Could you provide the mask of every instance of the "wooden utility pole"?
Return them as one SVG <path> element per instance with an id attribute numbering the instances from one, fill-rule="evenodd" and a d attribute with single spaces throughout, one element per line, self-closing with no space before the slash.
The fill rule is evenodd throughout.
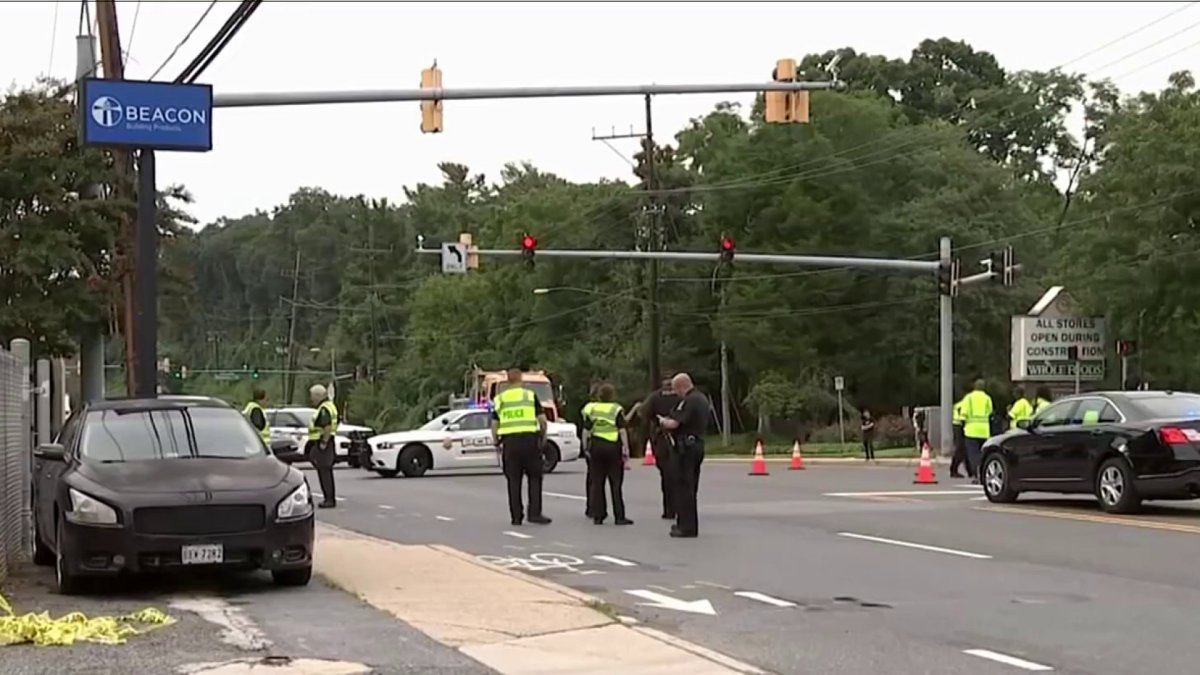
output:
<path id="1" fill-rule="evenodd" d="M 125 345 L 125 368 L 126 390 L 129 395 L 133 395 L 136 380 L 135 353 L 133 329 L 134 303 L 134 293 L 131 262 L 132 220 L 122 217 L 117 239 L 114 243 L 114 256 L 113 275 L 120 280 L 121 298 L 120 326 Z M 106 79 L 124 79 L 123 61 L 115 0 L 96 0 L 96 6 L 103 74 Z M 130 176 L 132 168 L 132 154 L 120 150 L 117 154 L 118 175 L 124 182 Z M 125 189 L 124 185 L 113 186 L 113 191 L 119 193 Z"/>
<path id="2" fill-rule="evenodd" d="M 287 405 L 291 403 L 294 393 L 295 377 L 293 373 L 295 349 L 294 348 L 298 307 L 298 295 L 302 256 L 298 247 L 296 254 L 294 271 L 292 275 L 293 284 L 288 335 L 285 356 L 285 391 L 286 391 L 284 404 Z"/>
<path id="3" fill-rule="evenodd" d="M 649 251 L 658 252 L 662 247 L 662 235 L 659 203 L 654 196 L 658 186 L 655 158 L 655 144 L 653 134 L 651 97 L 648 93 L 645 97 L 645 136 L 644 143 L 647 173 L 645 184 L 647 192 L 650 196 Z M 661 339 L 658 295 L 659 285 L 659 262 L 657 258 L 652 258 L 649 263 L 649 358 L 650 381 L 651 391 L 660 386 L 660 357 Z"/>

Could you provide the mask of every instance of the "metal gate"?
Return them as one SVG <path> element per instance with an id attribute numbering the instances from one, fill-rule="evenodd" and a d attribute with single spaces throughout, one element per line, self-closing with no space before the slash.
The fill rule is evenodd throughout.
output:
<path id="1" fill-rule="evenodd" d="M 4 580 L 17 563 L 26 559 L 29 541 L 29 502 L 31 451 L 29 444 L 29 419 L 28 415 L 29 373 L 28 365 L 0 346 L 0 581 Z"/>

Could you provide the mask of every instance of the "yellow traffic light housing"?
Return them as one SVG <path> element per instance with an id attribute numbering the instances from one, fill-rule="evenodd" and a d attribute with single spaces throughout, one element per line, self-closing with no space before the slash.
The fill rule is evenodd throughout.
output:
<path id="1" fill-rule="evenodd" d="M 767 123 L 809 123 L 809 91 L 767 91 L 765 95 L 765 105 L 764 118 Z M 777 82 L 795 82 L 797 78 L 797 65 L 795 59 L 782 59 L 777 62 L 772 79 Z"/>
<path id="2" fill-rule="evenodd" d="M 443 102 L 439 100 L 426 100 L 420 102 L 422 115 L 421 130 L 425 133 L 439 133 L 443 131 L 442 108 Z M 421 89 L 442 89 L 442 73 L 435 63 L 431 67 L 423 70 L 421 76 Z"/>

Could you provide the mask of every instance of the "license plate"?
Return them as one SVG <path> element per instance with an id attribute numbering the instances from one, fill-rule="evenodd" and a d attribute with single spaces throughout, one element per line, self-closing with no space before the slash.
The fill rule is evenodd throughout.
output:
<path id="1" fill-rule="evenodd" d="M 181 556 L 182 564 L 188 565 L 197 564 L 218 564 L 223 563 L 224 555 L 223 546 L 219 544 L 215 545 L 191 545 L 182 547 Z"/>

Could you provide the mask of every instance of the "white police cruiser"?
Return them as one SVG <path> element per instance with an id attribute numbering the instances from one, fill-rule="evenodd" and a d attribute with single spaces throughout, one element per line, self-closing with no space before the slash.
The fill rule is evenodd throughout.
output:
<path id="1" fill-rule="evenodd" d="M 451 410 L 436 417 L 415 430 L 382 434 L 369 438 L 370 451 L 365 467 L 381 476 L 390 478 L 402 473 L 407 477 L 420 477 L 430 470 L 500 468 L 498 449 L 492 439 L 489 410 L 482 407 Z M 551 473 L 560 462 L 574 461 L 580 458 L 581 444 L 575 424 L 561 421 L 548 422 L 543 465 L 544 473 Z"/>

